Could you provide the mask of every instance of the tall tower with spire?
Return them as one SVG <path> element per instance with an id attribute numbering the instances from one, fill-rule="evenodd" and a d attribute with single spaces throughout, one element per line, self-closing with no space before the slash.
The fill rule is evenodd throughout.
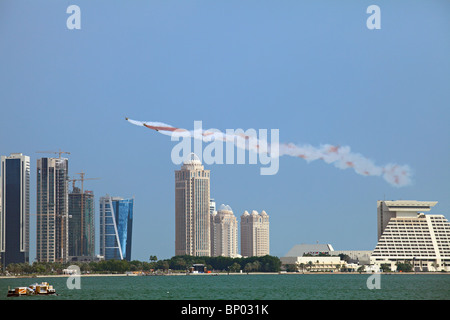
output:
<path id="1" fill-rule="evenodd" d="M 210 170 L 205 170 L 199 158 L 192 152 L 184 162 L 180 170 L 175 171 L 175 255 L 210 256 L 211 252 L 210 243 Z"/>

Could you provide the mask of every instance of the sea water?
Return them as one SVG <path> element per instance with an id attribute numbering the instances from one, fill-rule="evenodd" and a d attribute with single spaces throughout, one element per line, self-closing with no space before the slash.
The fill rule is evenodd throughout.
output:
<path id="1" fill-rule="evenodd" d="M 68 277 L 10 278 L 0 279 L 0 300 L 34 299 L 57 300 L 207 300 L 419 300 L 446 300 L 450 298 L 450 274 L 378 274 L 378 287 L 369 286 L 371 274 L 361 274 L 222 274 L 215 276 L 210 274 L 200 275 L 154 276 L 83 276 L 79 278 L 79 289 L 67 285 Z M 7 297 L 7 287 L 28 286 L 34 283 L 47 281 L 56 288 L 57 296 L 41 296 Z"/>

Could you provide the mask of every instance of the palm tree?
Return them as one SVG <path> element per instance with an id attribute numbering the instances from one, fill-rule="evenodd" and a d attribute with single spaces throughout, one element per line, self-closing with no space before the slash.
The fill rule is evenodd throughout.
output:
<path id="1" fill-rule="evenodd" d="M 232 272 L 236 272 L 240 270 L 241 266 L 237 263 L 235 262 L 229 267 Z"/>
<path id="2" fill-rule="evenodd" d="M 431 264 L 431 265 L 434 269 L 434 271 L 437 271 L 439 266 L 439 265 L 436 261 Z"/>
<path id="3" fill-rule="evenodd" d="M 309 266 L 309 271 L 311 271 L 313 265 L 314 265 L 312 261 L 310 261 L 306 264 Z"/>
<path id="4" fill-rule="evenodd" d="M 336 264 L 335 267 L 337 272 L 340 271 L 341 267 L 341 265 L 340 264 Z"/>
<path id="5" fill-rule="evenodd" d="M 303 273 L 305 266 L 305 264 L 304 263 L 300 263 L 299 266 Z"/>
<path id="6" fill-rule="evenodd" d="M 253 267 L 255 271 L 259 271 L 261 267 L 261 263 L 257 260 L 253 262 Z"/>

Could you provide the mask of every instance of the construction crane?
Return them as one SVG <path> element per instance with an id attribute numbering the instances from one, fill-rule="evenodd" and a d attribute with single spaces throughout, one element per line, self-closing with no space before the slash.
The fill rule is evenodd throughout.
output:
<path id="1" fill-rule="evenodd" d="M 81 181 L 81 194 L 85 193 L 84 192 L 84 181 L 87 180 L 98 180 L 101 178 L 85 178 L 85 174 L 83 171 L 80 173 L 75 173 L 80 175 L 80 179 L 72 179 L 68 180 L 73 182 L 73 188 L 75 188 L 75 182 L 77 181 Z"/>
<path id="2" fill-rule="evenodd" d="M 68 180 L 73 182 L 73 191 L 75 188 L 75 182 L 77 181 L 81 181 L 81 188 L 80 193 L 81 207 L 80 212 L 81 210 L 80 218 L 81 232 L 80 236 L 81 236 L 80 250 L 80 254 L 83 255 L 84 241 L 84 234 L 83 230 L 84 226 L 83 224 L 84 208 L 84 181 L 87 180 L 97 180 L 101 178 L 85 178 L 85 174 L 82 170 L 81 173 L 75 173 L 80 175 L 80 179 L 69 179 L 71 180 Z"/>
<path id="3" fill-rule="evenodd" d="M 85 178 L 85 173 L 83 172 L 80 173 L 75 173 L 80 175 L 80 178 L 78 179 L 70 179 L 68 180 L 72 182 L 73 190 L 75 187 L 75 182 L 80 181 L 81 181 L 81 187 L 80 191 L 82 195 L 84 192 L 84 181 L 87 180 L 98 180 L 101 178 Z"/>
<path id="4" fill-rule="evenodd" d="M 60 148 L 59 151 L 36 151 L 36 153 L 52 153 L 57 154 L 59 155 L 59 159 L 61 159 L 61 154 L 65 153 L 66 154 L 70 154 L 70 152 L 63 151 L 62 152 Z"/>

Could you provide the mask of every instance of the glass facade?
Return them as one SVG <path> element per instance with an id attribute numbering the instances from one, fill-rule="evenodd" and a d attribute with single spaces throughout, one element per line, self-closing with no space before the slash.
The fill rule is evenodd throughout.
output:
<path id="1" fill-rule="evenodd" d="M 133 211 L 134 199 L 125 199 L 107 196 L 100 199 L 100 255 L 104 256 L 106 261 L 113 259 L 120 260 L 125 259 L 131 262 L 132 233 Z"/>
<path id="2" fill-rule="evenodd" d="M 82 194 L 80 189 L 75 187 L 69 195 L 69 256 L 95 256 L 95 247 L 94 202 L 94 195 L 92 191 L 85 191 Z"/>
<path id="3" fill-rule="evenodd" d="M 2 210 L 0 216 L 0 244 L 1 261 L 4 267 L 11 263 L 29 263 L 29 182 L 30 176 L 29 161 L 29 157 L 18 154 L 13 154 L 8 157 L 2 156 L 1 167 L 1 172 Z"/>

